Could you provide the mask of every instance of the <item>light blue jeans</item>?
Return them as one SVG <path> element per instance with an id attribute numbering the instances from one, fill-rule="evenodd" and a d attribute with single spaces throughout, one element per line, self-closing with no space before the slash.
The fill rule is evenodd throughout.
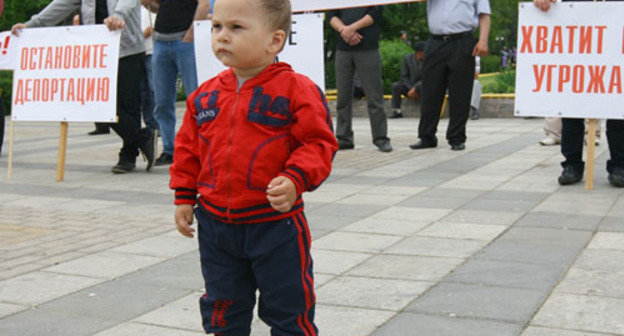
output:
<path id="1" fill-rule="evenodd" d="M 187 96 L 197 89 L 197 74 L 195 62 L 194 43 L 185 43 L 180 40 L 170 41 L 162 41 L 154 39 L 154 51 L 152 56 L 154 87 L 154 95 L 155 103 L 154 116 L 159 126 L 163 144 L 163 152 L 173 156 L 176 123 L 175 106 L 177 77 L 179 73 Z"/>

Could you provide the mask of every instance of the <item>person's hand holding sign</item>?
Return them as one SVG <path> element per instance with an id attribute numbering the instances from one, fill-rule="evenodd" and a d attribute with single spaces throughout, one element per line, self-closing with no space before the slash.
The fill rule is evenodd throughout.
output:
<path id="1" fill-rule="evenodd" d="M 20 33 L 21 29 L 28 28 L 26 24 L 22 23 L 17 23 L 13 25 L 11 29 L 11 33 L 16 36 L 19 36 L 19 31 Z"/>
<path id="2" fill-rule="evenodd" d="M 109 16 L 108 18 L 104 19 L 103 23 L 105 24 L 108 29 L 112 31 L 124 29 L 125 27 L 125 21 L 121 18 L 117 16 L 113 15 L 114 16 Z"/>
<path id="3" fill-rule="evenodd" d="M 548 11 L 550 7 L 550 3 L 552 2 L 556 2 L 556 0 L 534 0 L 534 5 L 544 11 Z"/>

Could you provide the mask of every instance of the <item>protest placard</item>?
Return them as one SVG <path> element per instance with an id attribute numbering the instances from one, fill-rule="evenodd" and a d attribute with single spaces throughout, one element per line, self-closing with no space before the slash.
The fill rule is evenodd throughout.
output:
<path id="1" fill-rule="evenodd" d="M 16 51 L 15 45 L 17 44 L 17 37 L 11 35 L 10 31 L 6 31 L 4 32 L 0 32 L 0 70 L 13 70 L 14 68 L 15 51 Z"/>
<path id="2" fill-rule="evenodd" d="M 292 16 L 293 23 L 291 31 L 286 41 L 284 49 L 278 56 L 278 60 L 286 62 L 292 66 L 294 70 L 309 77 L 313 81 L 324 90 L 325 86 L 324 84 L 323 25 L 323 14 L 301 14 Z M 200 84 L 209 79 L 215 76 L 220 72 L 226 69 L 220 61 L 214 56 L 211 46 L 211 21 L 196 21 L 194 26 L 196 39 L 195 44 L 196 61 L 198 80 Z"/>
<path id="3" fill-rule="evenodd" d="M 624 29 L 621 21 L 624 16 L 624 2 L 572 2 L 553 4 L 548 13 L 538 9 L 531 3 L 521 3 L 519 8 L 516 83 L 515 115 L 520 116 L 550 116 L 575 118 L 624 119 L 624 95 L 622 95 L 622 74 L 624 47 Z"/>
<path id="4" fill-rule="evenodd" d="M 354 7 L 359 7 L 377 5 L 385 5 L 398 3 L 417 2 L 421 2 L 426 0 L 360 0 L 356 1 L 352 0 L 291 0 L 291 3 L 293 12 L 320 11 L 324 10 L 345 8 Z"/>
<path id="5" fill-rule="evenodd" d="M 90 25 L 88 26 L 77 26 L 23 29 L 17 45 L 13 82 L 12 109 L 12 121 L 85 121 L 114 122 L 116 118 L 116 94 L 120 31 L 111 32 L 103 25 Z"/>

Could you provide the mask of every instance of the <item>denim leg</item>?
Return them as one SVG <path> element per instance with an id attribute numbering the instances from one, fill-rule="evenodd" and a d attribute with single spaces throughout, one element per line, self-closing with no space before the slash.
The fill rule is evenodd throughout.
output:
<path id="1" fill-rule="evenodd" d="M 141 83 L 141 107 L 144 124 L 151 130 L 158 130 L 158 124 L 154 117 L 154 103 L 152 59 L 152 55 L 146 55 L 145 58 L 144 66 L 145 71 L 143 79 Z"/>
<path id="2" fill-rule="evenodd" d="M 180 41 L 176 41 L 176 63 L 179 70 L 187 97 L 198 88 L 198 84 L 194 48 L 194 43 L 188 43 Z"/>
<path id="3" fill-rule="evenodd" d="M 159 126 L 163 144 L 163 152 L 168 154 L 173 155 L 176 119 L 175 115 L 176 85 L 178 70 L 173 54 L 173 42 L 154 40 L 154 52 L 152 56 L 154 87 L 154 93 L 155 103 L 154 116 Z"/>

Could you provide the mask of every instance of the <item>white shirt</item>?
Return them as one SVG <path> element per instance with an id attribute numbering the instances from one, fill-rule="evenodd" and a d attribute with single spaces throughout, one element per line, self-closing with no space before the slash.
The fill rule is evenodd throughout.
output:
<path id="1" fill-rule="evenodd" d="M 489 0 L 427 0 L 427 19 L 430 32 L 435 35 L 448 35 L 461 33 L 476 30 L 479 24 L 479 14 L 491 14 Z"/>
<path id="2" fill-rule="evenodd" d="M 156 19 L 156 14 L 149 12 L 145 7 L 141 6 L 141 28 L 143 33 L 147 27 L 153 27 Z M 144 39 L 145 54 L 150 56 L 153 52 L 153 40 L 152 36 Z"/>

